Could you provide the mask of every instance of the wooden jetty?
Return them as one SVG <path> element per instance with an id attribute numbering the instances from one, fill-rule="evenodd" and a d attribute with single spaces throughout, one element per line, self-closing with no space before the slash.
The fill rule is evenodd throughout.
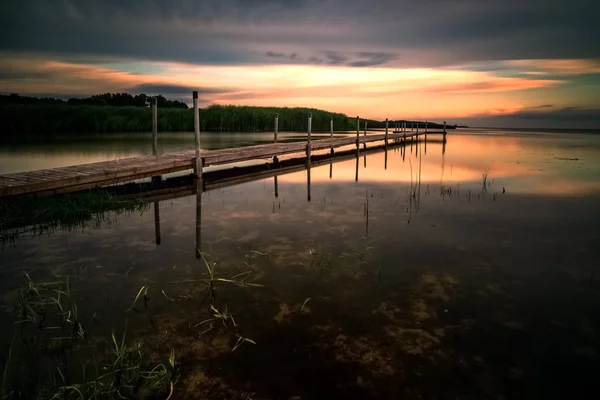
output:
<path id="1" fill-rule="evenodd" d="M 153 155 L 143 156 L 35 171 L 23 172 L 0 175 L 0 197 L 28 194 L 45 195 L 71 192 L 117 184 L 150 177 L 159 177 L 166 174 L 193 169 L 196 176 L 202 179 L 202 168 L 207 166 L 229 164 L 250 160 L 275 159 L 279 156 L 290 154 L 305 153 L 308 160 L 315 151 L 329 150 L 333 153 L 334 149 L 349 146 L 353 146 L 366 148 L 367 143 L 387 142 L 391 141 L 406 143 L 406 140 L 419 140 L 419 136 L 427 138 L 427 134 L 443 134 L 445 139 L 446 131 L 426 131 L 418 132 L 396 131 L 388 134 L 387 119 L 385 134 L 367 134 L 365 121 L 365 134 L 360 136 L 360 120 L 357 116 L 357 127 L 356 136 L 333 137 L 333 120 L 331 124 L 330 138 L 311 141 L 311 116 L 309 115 L 309 128 L 306 142 L 277 142 L 278 115 L 276 118 L 274 143 L 224 149 L 200 151 L 200 143 L 197 93 L 194 93 L 195 131 L 196 149 L 170 154 L 157 155 L 157 141 L 156 124 L 153 122 Z M 153 121 L 156 121 L 156 104 L 152 103 Z"/>

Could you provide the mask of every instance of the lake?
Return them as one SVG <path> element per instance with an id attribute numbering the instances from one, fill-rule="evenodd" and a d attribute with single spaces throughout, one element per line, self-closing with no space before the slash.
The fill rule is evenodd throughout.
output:
<path id="1" fill-rule="evenodd" d="M 3 245 L 0 261 L 2 304 L 2 360 L 18 357 L 22 364 L 11 373 L 35 387 L 56 375 L 56 367 L 70 374 L 64 379 L 73 383 L 83 374 L 80 365 L 111 349 L 113 331 L 118 341 L 126 334 L 125 343 L 139 342 L 143 355 L 166 363 L 172 349 L 175 357 L 173 398 L 298 399 L 480 399 L 587 398 L 597 387 L 597 372 L 600 367 L 600 136 L 591 134 L 473 129 L 450 131 L 445 146 L 439 137 L 423 143 L 311 168 L 278 176 L 276 197 L 274 177 L 203 192 L 199 209 L 196 196 L 176 197 L 149 205 L 139 212 L 107 212 L 84 223 L 20 236 Z M 0 174 L 152 153 L 150 135 L 114 135 L 99 139 L 68 139 L 0 147 Z M 64 282 L 85 335 L 59 352 L 50 318 L 22 323 L 17 289 L 29 283 L 24 271 L 36 283 Z M 204 134 L 201 141 L 206 149 L 270 142 L 272 134 Z M 193 148 L 192 134 L 164 134 L 159 143 L 161 153 Z M 200 223 L 202 259 L 196 258 L 196 223 Z M 294 141 L 299 136 L 291 133 L 280 138 Z"/>

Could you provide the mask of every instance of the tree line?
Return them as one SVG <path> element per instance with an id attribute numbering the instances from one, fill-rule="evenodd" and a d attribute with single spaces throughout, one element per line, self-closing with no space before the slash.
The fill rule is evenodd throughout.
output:
<path id="1" fill-rule="evenodd" d="M 48 97 L 38 98 L 37 97 L 23 96 L 14 93 L 6 95 L 0 95 L 0 105 L 72 105 L 76 106 L 87 105 L 95 106 L 134 107 L 145 107 L 149 105 L 152 97 L 156 97 L 158 107 L 163 108 L 177 108 L 188 109 L 187 104 L 176 100 L 167 100 L 163 95 L 151 96 L 144 94 L 133 95 L 126 93 L 105 93 L 83 98 L 70 98 L 66 100 Z"/>
<path id="2" fill-rule="evenodd" d="M 0 140 L 9 140 L 26 137 L 40 137 L 61 134 L 89 134 L 147 132 L 152 130 L 151 110 L 148 106 L 150 97 L 146 95 L 114 94 L 107 93 L 82 99 L 70 99 L 66 101 L 52 98 L 39 98 L 14 95 L 0 95 Z M 200 110 L 200 129 L 204 131 L 225 132 L 257 132 L 274 130 L 275 115 L 279 115 L 279 131 L 289 131 L 306 132 L 308 128 L 308 114 L 312 115 L 312 132 L 328 132 L 330 128 L 330 120 L 334 119 L 334 131 L 356 131 L 356 118 L 345 115 L 312 108 L 297 108 L 211 105 Z M 158 110 L 158 128 L 159 132 L 194 131 L 193 110 L 181 102 L 168 100 L 161 96 L 157 96 Z M 367 120 L 368 129 L 381 129 L 385 127 L 385 121 Z M 429 128 L 438 128 L 442 126 L 429 122 Z M 360 120 L 360 130 L 364 129 L 364 120 Z M 388 127 L 393 130 L 394 124 L 391 120 Z M 415 122 L 423 129 L 424 122 Z M 408 121 L 409 128 L 413 121 Z"/>

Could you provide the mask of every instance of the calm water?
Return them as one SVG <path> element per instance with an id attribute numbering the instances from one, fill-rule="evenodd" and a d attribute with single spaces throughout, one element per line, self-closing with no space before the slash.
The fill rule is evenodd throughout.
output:
<path id="1" fill-rule="evenodd" d="M 186 281 L 206 277 L 204 262 L 195 258 L 197 196 L 161 200 L 141 213 L 109 213 L 95 224 L 17 239 L 14 245 L 5 245 L 0 256 L 0 292 L 7 312 L 26 271 L 34 281 L 46 282 L 69 277 L 89 336 L 84 346 L 102 342 L 114 330 L 120 334 L 127 327 L 128 339 L 141 341 L 148 353 L 165 359 L 174 348 L 180 372 L 173 398 L 308 399 L 318 398 L 447 399 L 586 398 L 595 390 L 600 362 L 600 270 L 600 136 L 571 134 L 526 134 L 468 130 L 449 134 L 444 155 L 439 140 L 401 151 L 397 149 L 310 169 L 310 202 L 307 171 L 277 176 L 278 198 L 271 178 L 203 193 L 201 201 L 201 248 L 219 276 L 227 279 L 251 270 L 248 281 L 265 287 L 240 287 L 224 283 L 217 287 L 213 305 L 233 313 L 237 327 L 225 328 L 222 323 L 195 325 L 211 317 L 210 296 L 204 285 Z M 111 159 L 152 152 L 148 138 L 123 137 L 118 140 L 55 143 L 0 149 L 0 173 Z M 217 148 L 272 140 L 269 135 L 206 135 L 202 147 Z M 177 135 L 160 143 L 163 152 L 192 147 L 191 135 Z M 6 311 L 1 316 L 3 349 L 7 349 L 15 327 Z M 146 307 L 128 311 L 141 285 L 149 286 Z M 160 214 L 161 245 L 155 244 L 155 206 Z M 232 352 L 238 334 L 257 343 L 246 343 Z M 482 174 L 488 172 L 487 186 L 482 188 Z"/>

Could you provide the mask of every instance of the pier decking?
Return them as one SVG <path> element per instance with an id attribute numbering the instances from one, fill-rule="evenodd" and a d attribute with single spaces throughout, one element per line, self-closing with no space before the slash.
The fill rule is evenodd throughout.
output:
<path id="1" fill-rule="evenodd" d="M 116 160 L 41 170 L 0 175 L 0 197 L 28 194 L 54 194 L 71 192 L 121 183 L 181 171 L 193 169 L 196 164 L 195 149 L 178 153 L 142 156 Z M 202 166 L 226 164 L 258 159 L 270 159 L 276 156 L 298 153 L 310 154 L 315 151 L 331 149 L 347 146 L 357 146 L 382 141 L 419 140 L 419 136 L 444 133 L 442 132 L 418 132 L 360 135 L 356 137 L 348 136 L 301 142 L 274 143 L 223 149 L 201 151 Z"/>

